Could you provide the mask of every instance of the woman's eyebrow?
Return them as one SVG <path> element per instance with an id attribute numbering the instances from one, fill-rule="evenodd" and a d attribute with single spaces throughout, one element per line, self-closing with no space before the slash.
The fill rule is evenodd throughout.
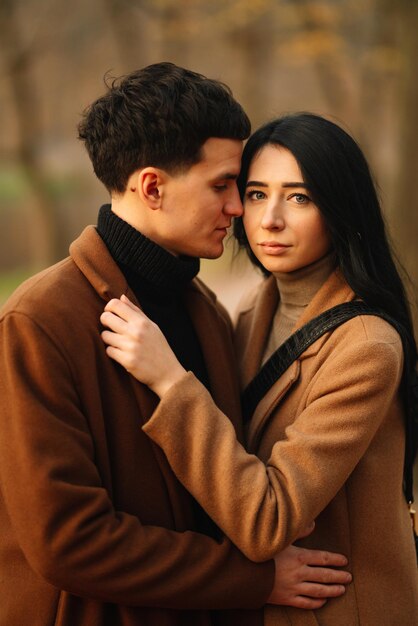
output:
<path id="1" fill-rule="evenodd" d="M 282 183 L 282 187 L 287 188 L 292 188 L 296 187 L 309 188 L 309 187 L 306 183 L 302 182 L 285 182 L 287 183 Z"/>
<path id="2" fill-rule="evenodd" d="M 302 182 L 284 182 L 281 186 L 285 188 L 300 188 L 300 187 L 308 189 L 309 187 L 306 183 Z M 250 187 L 251 186 L 267 188 L 268 184 L 264 182 L 260 181 L 251 180 L 246 183 L 246 187 Z"/>
<path id="3" fill-rule="evenodd" d="M 252 186 L 261 187 L 268 187 L 268 184 L 260 181 L 249 181 L 246 183 L 246 187 Z"/>

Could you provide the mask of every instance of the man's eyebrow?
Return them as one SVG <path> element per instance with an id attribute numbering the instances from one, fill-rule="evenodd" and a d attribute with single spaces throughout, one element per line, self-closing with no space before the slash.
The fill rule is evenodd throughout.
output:
<path id="1" fill-rule="evenodd" d="M 215 180 L 219 181 L 222 180 L 235 180 L 238 178 L 238 174 L 237 173 L 225 172 L 227 173 L 223 173 L 217 176 Z"/>

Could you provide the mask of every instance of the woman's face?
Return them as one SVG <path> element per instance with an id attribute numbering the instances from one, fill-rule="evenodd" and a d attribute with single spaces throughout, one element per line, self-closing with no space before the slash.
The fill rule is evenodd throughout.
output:
<path id="1" fill-rule="evenodd" d="M 266 269 L 272 273 L 291 272 L 306 266 L 320 259 L 331 249 L 331 243 L 321 213 L 315 204 L 311 201 L 309 190 L 304 182 L 298 163 L 290 151 L 280 146 L 268 144 L 264 147 L 253 160 L 250 166 L 244 201 L 244 212 L 243 221 L 248 240 L 253 253 Z"/>

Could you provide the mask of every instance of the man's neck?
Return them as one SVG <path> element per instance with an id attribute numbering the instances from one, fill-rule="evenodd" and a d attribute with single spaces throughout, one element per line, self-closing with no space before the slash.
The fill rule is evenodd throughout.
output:
<path id="1" fill-rule="evenodd" d="M 150 240 L 174 256 L 178 256 L 166 246 L 159 235 L 155 226 L 158 220 L 158 216 L 155 211 L 146 206 L 141 205 L 139 201 L 132 199 L 126 193 L 122 196 L 112 196 L 111 201 L 111 211 L 121 219 Z"/>
<path id="2" fill-rule="evenodd" d="M 124 272 L 129 271 L 130 283 L 145 280 L 149 283 L 153 283 L 156 287 L 163 288 L 168 292 L 180 289 L 193 279 L 199 271 L 199 259 L 186 257 L 175 257 L 164 248 L 131 225 L 112 210 L 110 205 L 104 205 L 100 210 L 98 218 L 98 231 L 108 248 L 113 258 L 120 266 Z M 134 288 L 134 283 L 129 285 Z"/>

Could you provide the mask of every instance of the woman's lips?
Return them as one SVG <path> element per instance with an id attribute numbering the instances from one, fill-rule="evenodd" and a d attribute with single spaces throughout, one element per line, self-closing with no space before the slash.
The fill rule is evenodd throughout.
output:
<path id="1" fill-rule="evenodd" d="M 266 254 L 278 255 L 284 252 L 292 246 L 284 244 L 274 241 L 265 241 L 258 244 Z"/>

